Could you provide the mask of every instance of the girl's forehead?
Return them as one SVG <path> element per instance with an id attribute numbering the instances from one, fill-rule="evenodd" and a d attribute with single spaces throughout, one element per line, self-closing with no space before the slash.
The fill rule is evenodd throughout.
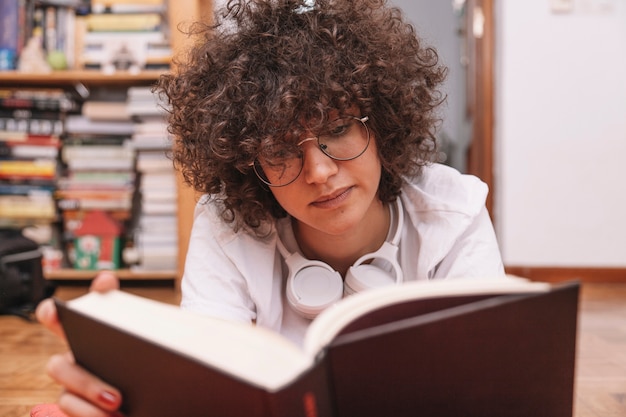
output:
<path id="1" fill-rule="evenodd" d="M 304 138 L 316 135 L 321 132 L 336 120 L 346 116 L 361 117 L 360 111 L 357 106 L 352 106 L 342 111 L 338 109 L 332 109 L 316 114 L 302 115 L 290 123 L 284 120 L 277 122 L 272 130 L 263 135 L 267 141 L 274 143 L 283 143 L 290 144 L 297 143 Z"/>

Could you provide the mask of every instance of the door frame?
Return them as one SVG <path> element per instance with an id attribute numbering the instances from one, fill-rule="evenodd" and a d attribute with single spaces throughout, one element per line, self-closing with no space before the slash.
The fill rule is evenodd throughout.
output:
<path id="1" fill-rule="evenodd" d="M 468 95 L 467 110 L 472 122 L 471 138 L 467 156 L 467 172 L 480 178 L 488 185 L 490 191 L 487 197 L 486 206 L 494 221 L 494 195 L 495 189 L 493 168 L 494 164 L 494 50 L 494 0 L 467 0 L 467 44 L 469 61 L 468 74 Z"/>

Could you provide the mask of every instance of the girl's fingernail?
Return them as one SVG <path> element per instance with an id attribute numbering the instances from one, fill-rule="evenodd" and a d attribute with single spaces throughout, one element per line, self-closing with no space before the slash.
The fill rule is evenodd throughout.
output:
<path id="1" fill-rule="evenodd" d="M 118 397 L 114 394 L 108 391 L 102 391 L 99 396 L 99 400 L 103 403 L 108 405 L 112 407 L 117 407 L 119 402 Z"/>
<path id="2" fill-rule="evenodd" d="M 52 313 L 52 307 L 50 303 L 48 302 L 42 302 L 39 306 L 39 313 L 41 317 L 45 320 L 49 319 Z"/>

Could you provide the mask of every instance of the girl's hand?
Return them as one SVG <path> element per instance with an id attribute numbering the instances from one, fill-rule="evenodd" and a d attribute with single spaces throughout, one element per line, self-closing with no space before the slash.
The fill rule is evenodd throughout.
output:
<path id="1" fill-rule="evenodd" d="M 58 319 L 53 299 L 46 299 L 39 304 L 36 311 L 37 320 L 60 337 L 65 340 L 65 335 Z M 90 291 L 106 292 L 106 291 L 114 289 L 119 289 L 119 280 L 113 272 L 109 271 L 102 271 L 95 277 L 90 286 Z"/>
<path id="2" fill-rule="evenodd" d="M 69 416 L 94 417 L 108 417 L 114 414 L 121 404 L 121 395 L 118 390 L 105 383 L 76 364 L 71 353 L 67 353 L 55 355 L 49 360 L 47 367 L 48 374 L 58 383 L 64 387 L 64 391 L 58 401 L 59 407 Z M 48 299 L 41 302 L 37 308 L 36 315 L 37 319 L 45 326 L 60 337 L 66 339 L 63 330 L 59 322 L 53 299 Z M 90 287 L 90 291 L 98 291 L 105 292 L 109 290 L 119 288 L 119 279 L 111 272 L 105 271 L 99 273 L 93 281 Z"/>

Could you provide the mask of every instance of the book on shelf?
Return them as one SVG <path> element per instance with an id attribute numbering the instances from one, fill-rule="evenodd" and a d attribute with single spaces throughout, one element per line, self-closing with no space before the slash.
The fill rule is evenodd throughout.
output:
<path id="1" fill-rule="evenodd" d="M 88 31 L 115 32 L 121 31 L 124 32 L 132 32 L 159 31 L 163 22 L 163 16 L 159 13 L 130 13 L 126 14 L 121 13 L 91 14 L 86 19 Z"/>
<path id="2" fill-rule="evenodd" d="M 92 13 L 100 14 L 101 13 L 124 14 L 136 14 L 151 13 L 161 14 L 166 11 L 166 7 L 163 2 L 159 1 L 160 2 L 148 3 L 135 2 L 129 3 L 103 2 L 92 2 L 91 9 Z"/>
<path id="3" fill-rule="evenodd" d="M 145 69 L 150 70 L 169 70 L 173 56 L 173 51 L 169 42 L 163 41 L 161 42 L 151 42 L 147 43 L 147 46 L 145 58 Z"/>
<path id="4" fill-rule="evenodd" d="M 107 101 L 103 100 L 86 100 L 82 107 L 82 115 L 92 120 L 130 120 L 130 115 L 127 110 L 125 101 L 115 101 L 111 100 Z"/>
<path id="5" fill-rule="evenodd" d="M 56 135 L 38 135 L 25 132 L 1 131 L 0 129 L 0 140 L 10 145 L 16 145 L 20 144 L 25 145 L 51 146 L 60 147 L 61 143 L 60 136 Z"/>
<path id="6" fill-rule="evenodd" d="M 0 182 L 0 195 L 52 195 L 56 188 L 56 183 L 53 179 L 47 180 L 17 181 L 2 179 Z"/>
<path id="7" fill-rule="evenodd" d="M 51 193 L 36 192 L 25 195 L 0 195 L 0 218 L 7 219 L 16 219 L 35 220 L 51 222 L 55 219 L 56 213 L 56 207 Z"/>
<path id="8" fill-rule="evenodd" d="M 164 33 L 160 31 L 87 31 L 81 36 L 82 52 L 81 60 L 86 68 L 100 69 L 104 70 L 106 66 L 113 62 L 121 50 L 131 54 L 134 63 L 144 68 L 149 59 L 154 60 L 160 56 L 162 59 L 163 49 L 157 45 L 169 45 Z"/>
<path id="9" fill-rule="evenodd" d="M 22 144 L 17 142 L 5 141 L 0 140 L 0 158 L 30 159 L 45 158 L 53 159 L 58 157 L 59 147 L 57 146 Z"/>
<path id="10" fill-rule="evenodd" d="M 51 71 L 50 66 L 43 65 L 38 58 L 39 50 L 43 53 L 45 58 L 49 54 L 54 54 L 63 60 L 47 61 L 56 69 L 74 68 L 76 59 L 76 35 L 75 28 L 78 17 L 87 13 L 89 8 L 89 1 L 73 1 L 51 0 L 42 1 L 21 0 L 24 10 L 24 19 L 20 26 L 23 33 L 22 53 L 17 68 L 21 72 L 34 72 Z"/>
<path id="11" fill-rule="evenodd" d="M 162 121 L 165 114 L 164 104 L 152 90 L 152 87 L 146 86 L 133 86 L 128 88 L 127 107 L 129 113 L 139 118 L 156 117 L 161 117 Z"/>
<path id="12" fill-rule="evenodd" d="M 301 347 L 278 334 L 261 327 L 207 317 L 119 291 L 92 293 L 67 302 L 57 301 L 59 317 L 77 363 L 122 391 L 122 412 L 133 416 L 214 415 L 224 417 L 315 417 L 444 415 L 449 416 L 535 416 L 568 417 L 572 416 L 579 284 L 575 282 L 553 285 L 512 278 L 493 279 L 459 279 L 413 282 L 366 291 L 347 297 L 323 312 L 310 324 Z"/>
<path id="13" fill-rule="evenodd" d="M 64 176 L 58 179 L 57 183 L 59 189 L 65 189 L 69 190 L 76 189 L 120 189 L 129 190 L 134 189 L 135 183 L 135 171 L 113 171 L 91 170 L 89 171 L 73 171 L 69 172 Z"/>
<path id="14" fill-rule="evenodd" d="M 165 213 L 176 213 L 178 189 L 174 170 L 170 168 L 169 170 L 159 171 L 142 171 L 140 175 L 139 185 L 139 190 L 141 197 L 141 202 L 142 212 L 151 213 L 156 213 L 148 207 L 170 207 Z"/>
<path id="15" fill-rule="evenodd" d="M 1 0 L 0 5 L 0 71 L 15 70 L 17 66 L 17 59 L 24 45 L 25 39 L 25 34 L 21 27 L 23 25 L 25 9 L 22 0 Z"/>
<path id="16" fill-rule="evenodd" d="M 116 210 L 126 210 L 130 211 L 132 209 L 133 189 L 94 189 L 90 190 L 72 189 L 57 189 L 56 196 L 59 208 L 63 210 L 99 210 L 103 211 Z"/>
<path id="17" fill-rule="evenodd" d="M 133 158 L 104 158 L 98 159 L 96 156 L 91 158 L 74 158 L 66 160 L 67 167 L 72 171 L 91 171 L 95 170 L 104 171 L 119 171 L 130 170 L 133 168 L 134 160 Z"/>
<path id="18" fill-rule="evenodd" d="M 168 200 L 143 200 L 141 203 L 141 215 L 161 215 L 168 214 L 175 215 L 178 211 L 178 206 L 175 200 L 174 201 Z"/>
<path id="19" fill-rule="evenodd" d="M 133 132 L 133 122 L 130 120 L 117 120 L 113 121 L 93 120 L 83 115 L 75 114 L 70 114 L 66 116 L 65 125 L 65 132 L 68 134 L 93 134 L 108 135 L 131 136 Z"/>
<path id="20" fill-rule="evenodd" d="M 139 229 L 144 230 L 150 230 L 156 232 L 162 233 L 177 234 L 177 221 L 178 221 L 177 217 L 169 214 L 162 215 L 144 215 L 139 219 L 138 224 Z"/>
<path id="21" fill-rule="evenodd" d="M 102 131 L 97 131 L 94 133 L 74 133 L 66 132 L 63 141 L 64 146 L 75 146 L 79 145 L 83 146 L 104 145 L 115 145 L 122 146 L 128 143 L 129 136 L 124 134 L 112 134 Z"/>
<path id="22" fill-rule="evenodd" d="M 178 262 L 178 220 L 175 211 L 157 214 L 150 214 L 150 209 L 142 211 L 138 218 L 137 225 L 133 233 L 133 239 L 136 256 L 136 261 L 132 268 L 136 270 L 176 270 Z"/>
<path id="23" fill-rule="evenodd" d="M 17 133 L 22 132 L 35 135 L 61 135 L 63 132 L 63 120 L 62 113 L 57 111 L 52 111 L 25 109 L 10 109 L 0 108 L 0 131 Z"/>
<path id="24" fill-rule="evenodd" d="M 169 169 L 167 170 L 142 173 L 139 184 L 142 189 L 147 192 L 158 192 L 175 193 L 177 188 L 176 175 L 174 169 Z"/>
<path id="25" fill-rule="evenodd" d="M 78 109 L 78 102 L 67 92 L 60 88 L 38 87 L 0 87 L 0 107 L 8 109 L 34 109 L 46 111 L 73 111 Z"/>
<path id="26" fill-rule="evenodd" d="M 74 162 L 86 160 L 88 162 L 93 162 L 92 170 L 98 169 L 98 159 L 102 160 L 105 164 L 109 162 L 115 162 L 115 166 L 123 165 L 129 170 L 133 169 L 135 156 L 135 150 L 126 142 L 121 145 L 101 145 L 97 144 L 89 145 L 65 145 L 61 151 L 62 159 L 69 165 Z"/>
<path id="27" fill-rule="evenodd" d="M 136 264 L 132 266 L 134 270 L 152 271 L 165 270 L 176 271 L 178 260 L 178 235 L 176 229 L 166 231 L 164 227 L 158 229 L 142 229 L 136 230 L 133 234 L 134 248 L 136 252 L 137 256 Z"/>
<path id="28" fill-rule="evenodd" d="M 21 180 L 50 179 L 54 179 L 56 176 L 58 163 L 56 160 L 47 158 L 41 158 L 39 159 L 14 159 L 0 160 L 0 179 Z"/>
<path id="29" fill-rule="evenodd" d="M 146 5 L 157 6 L 165 4 L 165 0 L 91 0 L 91 6 L 98 8 L 104 8 L 112 6 L 129 5 Z"/>
<path id="30" fill-rule="evenodd" d="M 168 158 L 165 152 L 158 150 L 154 151 L 142 151 L 137 153 L 136 167 L 137 171 L 144 173 L 149 172 L 149 173 L 156 172 L 169 172 L 174 170 L 174 168 L 172 160 Z"/>

